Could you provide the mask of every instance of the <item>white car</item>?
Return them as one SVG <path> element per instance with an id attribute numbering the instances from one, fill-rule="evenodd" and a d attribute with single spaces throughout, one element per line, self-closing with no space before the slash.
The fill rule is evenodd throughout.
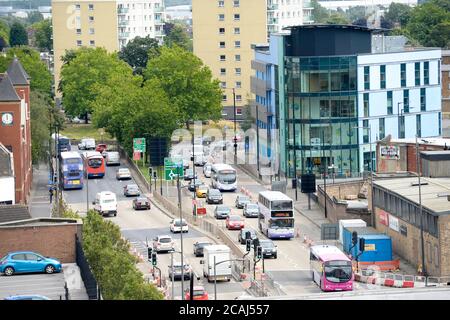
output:
<path id="1" fill-rule="evenodd" d="M 119 168 L 116 172 L 116 179 L 118 180 L 129 179 L 133 178 L 131 176 L 131 174 L 128 168 Z"/>
<path id="2" fill-rule="evenodd" d="M 189 228 L 187 223 L 185 219 L 173 219 L 170 224 L 170 230 L 172 233 L 179 232 L 188 232 Z"/>
<path id="3" fill-rule="evenodd" d="M 205 177 L 208 178 L 212 177 L 211 176 L 211 169 L 212 165 L 210 163 L 206 163 L 203 168 L 203 172 Z"/>
<path id="4" fill-rule="evenodd" d="M 161 235 L 154 238 L 153 243 L 153 249 L 157 252 L 166 251 L 174 251 L 175 249 L 174 247 L 175 243 L 170 235 Z"/>

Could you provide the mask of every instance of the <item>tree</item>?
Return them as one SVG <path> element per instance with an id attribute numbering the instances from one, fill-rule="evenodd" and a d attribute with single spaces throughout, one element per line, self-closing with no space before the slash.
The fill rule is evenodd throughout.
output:
<path id="1" fill-rule="evenodd" d="M 193 51 L 192 44 L 192 42 L 187 33 L 180 24 L 176 24 L 170 29 L 169 33 L 166 36 L 164 40 L 165 44 L 169 47 L 176 45 L 188 51 Z"/>
<path id="2" fill-rule="evenodd" d="M 9 45 L 9 33 L 10 31 L 8 25 L 1 21 L 0 22 L 0 51 L 1 51 L 6 47 Z"/>
<path id="3" fill-rule="evenodd" d="M 430 39 L 428 43 L 428 45 L 432 46 L 433 47 L 450 48 L 450 20 L 448 21 L 442 22 L 432 27 L 429 34 L 430 35 Z"/>
<path id="4" fill-rule="evenodd" d="M 12 47 L 15 46 L 28 45 L 28 36 L 24 26 L 20 23 L 18 22 L 14 22 L 11 27 L 10 32 L 10 37 L 9 35 L 10 40 L 10 44 Z"/>
<path id="5" fill-rule="evenodd" d="M 62 66 L 61 74 L 61 78 L 63 82 L 62 88 L 63 104 L 67 115 L 76 116 L 84 115 L 87 124 L 87 114 L 92 112 L 93 104 L 98 94 L 98 90 L 96 90 L 96 85 L 104 83 L 108 80 L 111 75 L 116 74 L 125 74 L 132 75 L 132 70 L 126 63 L 118 59 L 117 54 L 109 54 L 105 49 L 101 48 L 89 49 L 85 48 L 77 53 L 71 62 Z"/>
<path id="6" fill-rule="evenodd" d="M 123 60 L 129 64 L 133 69 L 135 74 L 142 74 L 144 68 L 146 67 L 148 59 L 159 55 L 159 46 L 158 41 L 148 36 L 144 38 L 138 36 L 132 40 L 124 47 L 122 49 L 119 54 L 119 58 Z"/>
<path id="7" fill-rule="evenodd" d="M 35 32 L 35 39 L 36 45 L 40 50 L 51 51 L 53 47 L 52 32 L 52 24 L 50 19 L 40 21 L 32 26 L 34 28 Z"/>
<path id="8" fill-rule="evenodd" d="M 317 0 L 312 0 L 311 2 L 312 8 L 313 6 L 312 14 L 312 18 L 315 24 L 316 23 L 325 23 L 329 16 L 330 15 L 327 9 L 323 7 L 319 4 Z"/>
<path id="9" fill-rule="evenodd" d="M 180 120 L 185 123 L 189 127 L 188 120 L 217 120 L 221 118 L 221 112 L 222 108 L 221 103 L 222 92 L 219 86 L 219 81 L 212 78 L 212 74 L 210 69 L 202 63 L 200 59 L 191 53 L 175 45 L 173 48 L 166 47 L 162 47 L 160 56 L 150 60 L 144 73 L 146 79 L 158 79 L 162 87 L 166 93 L 171 104 L 175 106 L 180 116 Z"/>
<path id="10" fill-rule="evenodd" d="M 44 18 L 42 14 L 38 11 L 33 11 L 28 14 L 27 22 L 31 25 L 44 20 Z"/>
<path id="11" fill-rule="evenodd" d="M 367 10 L 365 6 L 357 6 L 353 7 L 350 7 L 346 12 L 346 14 L 347 18 L 355 24 L 354 22 L 361 19 L 366 18 L 367 18 Z"/>
<path id="12" fill-rule="evenodd" d="M 330 14 L 330 16 L 326 19 L 325 23 L 330 24 L 348 24 L 350 23 L 346 17 L 345 16 L 345 15 L 335 12 L 334 12 Z"/>
<path id="13" fill-rule="evenodd" d="M 392 2 L 384 16 L 384 18 L 388 21 L 393 25 L 397 24 L 401 27 L 405 27 L 410 17 L 410 16 L 412 9 L 410 6 L 405 4 Z"/>
<path id="14" fill-rule="evenodd" d="M 361 26 L 363 27 L 367 27 L 367 19 L 363 17 L 361 18 L 360 18 L 352 22 L 353 25 Z"/>

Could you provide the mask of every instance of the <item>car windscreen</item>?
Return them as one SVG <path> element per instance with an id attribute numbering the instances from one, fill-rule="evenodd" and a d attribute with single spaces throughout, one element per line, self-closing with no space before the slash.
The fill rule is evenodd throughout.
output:
<path id="1" fill-rule="evenodd" d="M 102 200 L 102 203 L 114 203 L 115 201 L 115 199 L 106 199 Z"/>
<path id="2" fill-rule="evenodd" d="M 159 241 L 161 243 L 170 243 L 171 241 L 171 239 L 169 238 L 160 238 Z"/>
<path id="3" fill-rule="evenodd" d="M 124 174 L 128 174 L 129 172 L 129 170 L 127 169 L 119 169 L 119 173 Z"/>
<path id="4" fill-rule="evenodd" d="M 137 191 L 138 190 L 138 186 L 136 185 L 129 185 L 128 184 L 127 189 L 133 191 Z"/>
<path id="5" fill-rule="evenodd" d="M 210 195 L 217 196 L 221 195 L 220 191 L 216 189 L 210 189 L 209 192 Z"/>
<path id="6" fill-rule="evenodd" d="M 231 216 L 230 215 L 229 220 L 234 221 L 239 221 L 242 219 L 238 216 Z"/>
<path id="7" fill-rule="evenodd" d="M 2 257 L 0 260 L 1 261 L 7 260 L 5 259 L 9 256 L 5 255 L 7 256 Z"/>
<path id="8" fill-rule="evenodd" d="M 211 245 L 211 243 L 198 243 L 198 245 L 197 243 L 198 247 L 203 248 L 209 245 Z"/>
<path id="9" fill-rule="evenodd" d="M 250 210 L 256 210 L 258 209 L 258 205 L 254 204 L 247 204 L 246 208 Z"/>
<path id="10" fill-rule="evenodd" d="M 228 207 L 217 207 L 217 211 L 220 212 L 229 212 L 232 210 Z"/>
<path id="11" fill-rule="evenodd" d="M 273 248 L 274 246 L 273 242 L 269 241 L 260 241 L 260 245 L 265 248 Z"/>
<path id="12" fill-rule="evenodd" d="M 174 225 L 177 226 L 182 226 L 180 225 L 186 226 L 187 225 L 186 221 L 184 221 L 181 223 L 182 222 L 178 220 L 176 221 L 175 221 Z"/>
<path id="13" fill-rule="evenodd" d="M 203 290 L 194 290 L 193 295 L 194 296 L 203 296 L 205 293 L 205 291 Z"/>
<path id="14" fill-rule="evenodd" d="M 244 196 L 240 196 L 239 199 L 240 202 L 246 202 L 250 201 L 248 197 Z"/>

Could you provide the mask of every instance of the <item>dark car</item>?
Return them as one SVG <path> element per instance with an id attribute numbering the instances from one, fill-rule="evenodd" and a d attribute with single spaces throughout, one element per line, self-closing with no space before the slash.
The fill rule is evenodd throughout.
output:
<path id="1" fill-rule="evenodd" d="M 221 193 L 218 189 L 215 189 L 209 188 L 206 195 L 206 202 L 209 204 L 214 203 L 223 204 L 223 197 Z"/>
<path id="2" fill-rule="evenodd" d="M 217 205 L 215 208 L 214 213 L 214 217 L 217 219 L 226 219 L 231 213 L 231 208 L 225 205 Z"/>
<path id="3" fill-rule="evenodd" d="M 191 180 L 188 186 L 189 191 L 196 191 L 196 189 L 200 186 L 204 185 L 204 182 L 200 180 L 196 179 L 195 178 L 195 182 L 194 184 L 194 180 Z"/>
<path id="4" fill-rule="evenodd" d="M 129 184 L 124 187 L 124 191 L 123 192 L 124 196 L 140 196 L 140 194 L 139 187 L 135 184 Z"/>
<path id="5" fill-rule="evenodd" d="M 134 199 L 133 199 L 132 203 L 133 205 L 133 209 L 138 210 L 149 210 L 151 209 L 151 205 L 149 199 L 144 197 L 139 197 Z"/>
<path id="6" fill-rule="evenodd" d="M 257 235 L 255 230 L 247 228 L 244 228 L 240 230 L 238 237 L 238 241 L 242 244 L 246 244 L 246 232 L 250 232 L 250 238 L 252 241 L 257 238 Z"/>
<path id="7" fill-rule="evenodd" d="M 243 214 L 246 217 L 258 217 L 259 213 L 259 208 L 258 204 L 252 203 L 247 203 L 244 205 Z"/>
<path id="8" fill-rule="evenodd" d="M 237 208 L 243 208 L 246 203 L 250 203 L 250 200 L 248 196 L 242 195 L 237 195 L 235 202 L 236 209 Z"/>
<path id="9" fill-rule="evenodd" d="M 172 273 L 173 275 L 173 280 L 181 280 L 182 278 L 182 267 L 181 263 L 177 262 L 175 262 L 173 266 L 169 265 L 168 268 L 169 279 L 172 280 Z M 184 272 L 183 277 L 184 275 L 184 280 L 190 280 L 191 273 L 192 269 L 190 265 L 185 263 L 184 264 Z"/>
<path id="10" fill-rule="evenodd" d="M 259 240 L 261 248 L 262 246 L 262 251 L 264 258 L 269 257 L 277 258 L 277 247 L 272 240 Z"/>
<path id="11" fill-rule="evenodd" d="M 209 242 L 197 242 L 195 243 L 194 244 L 194 255 L 197 257 L 203 257 L 204 255 L 203 251 L 204 247 L 208 246 L 213 244 Z"/>
<path id="12" fill-rule="evenodd" d="M 184 180 L 186 181 L 194 179 L 194 173 L 193 169 L 186 169 L 185 172 L 184 176 Z M 195 172 L 195 179 L 197 179 L 197 175 Z"/>

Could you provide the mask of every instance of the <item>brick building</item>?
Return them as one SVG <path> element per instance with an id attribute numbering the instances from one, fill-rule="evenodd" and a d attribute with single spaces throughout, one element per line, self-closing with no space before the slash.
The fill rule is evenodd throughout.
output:
<path id="1" fill-rule="evenodd" d="M 0 142 L 13 154 L 14 162 L 15 186 L 15 203 L 27 204 L 29 199 L 32 176 L 31 165 L 32 167 L 31 148 L 30 105 L 30 78 L 16 57 L 11 63 L 5 73 L 0 75 Z"/>
<path id="2" fill-rule="evenodd" d="M 444 138 L 450 138 L 450 50 L 442 50 L 442 64 L 441 68 L 442 88 L 442 134 Z"/>

